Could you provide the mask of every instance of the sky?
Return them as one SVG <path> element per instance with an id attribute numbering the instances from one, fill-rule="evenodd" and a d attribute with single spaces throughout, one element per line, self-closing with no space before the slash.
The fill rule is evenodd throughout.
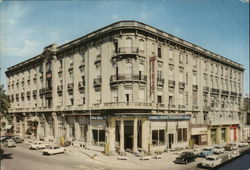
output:
<path id="1" fill-rule="evenodd" d="M 244 73 L 244 94 L 249 93 L 249 0 L 157 0 L 139 0 L 135 1 L 131 0 L 113 0 L 57 1 L 45 1 L 41 0 L 37 1 L 10 1 L 0 0 L 0 56 L 1 76 L 0 83 L 6 83 L 5 71 L 9 67 L 41 53 L 44 47 L 53 43 L 60 45 L 85 35 L 100 28 L 120 20 L 136 20 L 152 26 L 198 45 L 206 49 L 244 65 L 245 70 Z"/>

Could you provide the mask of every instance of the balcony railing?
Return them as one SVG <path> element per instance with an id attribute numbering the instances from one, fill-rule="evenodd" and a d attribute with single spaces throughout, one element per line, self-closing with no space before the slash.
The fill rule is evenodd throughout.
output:
<path id="1" fill-rule="evenodd" d="M 127 106 L 128 108 L 128 106 L 131 107 L 152 107 L 152 103 L 138 102 L 111 102 L 109 103 L 104 103 L 104 106 L 107 107 L 122 107 L 122 108 Z"/>
<path id="2" fill-rule="evenodd" d="M 163 103 L 158 103 L 155 105 L 159 108 L 160 107 L 165 107 L 165 104 Z"/>
<path id="3" fill-rule="evenodd" d="M 229 95 L 229 91 L 222 90 L 222 95 Z"/>
<path id="4" fill-rule="evenodd" d="M 118 49 L 118 53 L 121 54 L 138 54 L 139 52 L 139 48 L 137 47 L 121 47 Z"/>
<path id="5" fill-rule="evenodd" d="M 212 88 L 211 91 L 211 93 L 214 93 L 219 94 L 220 90 L 218 89 Z"/>
<path id="6" fill-rule="evenodd" d="M 184 109 L 185 107 L 185 105 L 178 105 L 179 110 L 180 109 Z"/>
<path id="7" fill-rule="evenodd" d="M 179 82 L 179 87 L 180 89 L 184 89 L 185 87 L 185 83 L 183 82 Z"/>
<path id="8" fill-rule="evenodd" d="M 37 94 L 37 90 L 33 90 L 33 96 L 36 96 Z"/>
<path id="9" fill-rule="evenodd" d="M 209 87 L 203 87 L 203 91 L 205 92 L 209 92 Z"/>
<path id="10" fill-rule="evenodd" d="M 198 85 L 194 85 L 192 86 L 193 90 L 193 91 L 197 91 L 198 89 Z"/>
<path id="11" fill-rule="evenodd" d="M 193 109 L 198 109 L 198 106 L 197 105 L 193 105 L 192 108 Z"/>
<path id="12" fill-rule="evenodd" d="M 97 77 L 99 78 L 95 78 L 94 81 L 94 86 L 100 86 L 102 82 L 102 81 L 101 77 Z"/>
<path id="13" fill-rule="evenodd" d="M 168 104 L 168 108 L 170 109 L 174 109 L 175 107 L 175 105 L 173 104 Z"/>
<path id="14" fill-rule="evenodd" d="M 46 88 L 41 88 L 43 89 L 39 89 L 39 94 L 42 95 L 44 93 L 45 89 Z"/>
<path id="15" fill-rule="evenodd" d="M 31 93 L 29 90 L 27 93 L 27 97 L 30 97 Z"/>
<path id="16" fill-rule="evenodd" d="M 119 81 L 145 81 L 143 82 L 147 81 L 147 76 L 145 75 L 139 75 L 123 74 L 119 74 L 117 75 L 112 75 L 110 78 L 110 82 L 113 83 Z"/>
<path id="17" fill-rule="evenodd" d="M 157 84 L 160 85 L 164 85 L 164 79 L 162 77 L 161 79 L 157 79 Z"/>
<path id="18" fill-rule="evenodd" d="M 234 92 L 231 91 L 230 95 L 233 96 L 237 96 L 237 94 L 238 93 Z"/>
<path id="19" fill-rule="evenodd" d="M 46 87 L 44 91 L 44 93 L 48 93 L 52 92 L 52 87 Z"/>
<path id="20" fill-rule="evenodd" d="M 168 86 L 171 87 L 175 87 L 175 80 L 169 80 L 168 82 Z"/>
<path id="21" fill-rule="evenodd" d="M 25 93 L 23 91 L 21 94 L 21 98 L 24 98 Z"/>

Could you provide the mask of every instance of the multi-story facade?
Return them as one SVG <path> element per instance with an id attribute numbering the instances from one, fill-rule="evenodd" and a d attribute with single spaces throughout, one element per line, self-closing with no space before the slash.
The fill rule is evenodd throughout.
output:
<path id="1" fill-rule="evenodd" d="M 191 140 L 197 144 L 210 144 L 238 140 L 239 132 L 239 108 L 243 87 L 243 66 L 191 43 L 139 22 L 133 21 L 121 21 L 100 29 L 87 35 L 60 46 L 53 44 L 44 48 L 43 53 L 9 68 L 6 72 L 8 79 L 8 94 L 11 100 L 11 108 L 9 112 L 13 114 L 15 125 L 15 132 L 21 135 L 29 133 L 39 139 L 53 138 L 58 142 L 63 138 L 67 140 L 75 139 L 75 141 L 84 142 L 90 146 L 96 146 L 102 149 L 105 143 L 110 151 L 123 151 L 127 149 L 137 152 L 139 148 L 146 151 L 188 146 Z"/>

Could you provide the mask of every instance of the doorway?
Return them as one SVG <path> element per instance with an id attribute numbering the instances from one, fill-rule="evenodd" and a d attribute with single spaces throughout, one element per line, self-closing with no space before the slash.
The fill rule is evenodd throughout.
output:
<path id="1" fill-rule="evenodd" d="M 169 146 L 168 146 L 171 150 L 172 146 L 173 142 L 174 144 L 174 134 L 168 134 L 168 142 Z"/>
<path id="2" fill-rule="evenodd" d="M 133 121 L 124 121 L 124 149 L 127 150 L 131 150 L 132 152 L 133 142 Z"/>

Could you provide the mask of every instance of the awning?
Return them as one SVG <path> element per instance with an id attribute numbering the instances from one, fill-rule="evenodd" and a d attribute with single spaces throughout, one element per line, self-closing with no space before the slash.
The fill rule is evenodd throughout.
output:
<path id="1" fill-rule="evenodd" d="M 6 125 L 5 129 L 11 129 L 13 126 L 14 125 Z"/>

